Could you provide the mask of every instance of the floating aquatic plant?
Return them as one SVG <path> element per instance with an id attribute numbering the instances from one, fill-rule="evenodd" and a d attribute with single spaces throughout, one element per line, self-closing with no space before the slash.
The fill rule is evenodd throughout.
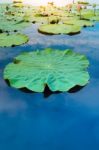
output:
<path id="1" fill-rule="evenodd" d="M 81 31 L 81 27 L 79 26 L 72 25 L 58 24 L 48 24 L 46 25 L 41 25 L 38 30 L 40 32 L 44 34 L 53 34 L 51 35 L 58 34 L 76 34 L 80 32 Z"/>
<path id="2" fill-rule="evenodd" d="M 29 26 L 30 24 L 26 22 L 24 20 L 14 21 L 9 19 L 7 20 L 7 19 L 1 19 L 1 22 L 0 22 L 0 29 L 4 31 L 9 31 L 10 32 L 10 31 L 13 32 L 13 31 L 18 31 L 21 30 Z M 9 21 L 10 20 L 10 21 Z"/>
<path id="3" fill-rule="evenodd" d="M 71 50 L 66 50 L 62 51 L 58 50 L 47 49 L 40 51 L 39 50 L 31 52 L 23 53 L 15 58 L 13 62 L 7 65 L 4 71 L 4 79 L 9 81 L 9 82 L 12 87 L 19 88 L 26 88 L 33 91 L 38 92 L 42 92 L 44 91 L 46 86 L 48 86 L 51 91 L 67 91 L 72 88 L 76 86 L 76 85 L 83 86 L 87 84 L 89 80 L 89 75 L 87 69 L 89 62 L 85 56 L 74 52 Z"/>
<path id="4" fill-rule="evenodd" d="M 18 34 L 13 34 L 1 33 L 0 36 L 0 47 L 7 47 L 20 45 L 25 43 L 28 42 L 29 39 L 26 35 L 17 33 Z"/>
<path id="5" fill-rule="evenodd" d="M 67 19 L 69 20 L 65 20 L 64 23 L 64 24 L 73 25 L 77 25 L 83 27 L 87 27 L 94 26 L 94 23 L 91 21 L 85 20 L 71 19 Z"/>

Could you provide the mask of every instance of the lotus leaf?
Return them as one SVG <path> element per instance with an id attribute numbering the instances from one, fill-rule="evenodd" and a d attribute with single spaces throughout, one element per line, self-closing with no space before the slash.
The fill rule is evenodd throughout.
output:
<path id="1" fill-rule="evenodd" d="M 49 21 L 47 21 L 47 17 L 41 17 L 43 16 L 39 17 L 35 17 L 34 15 L 28 15 L 23 17 L 25 21 L 35 23 L 45 24 Z"/>
<path id="2" fill-rule="evenodd" d="M 77 25 L 82 27 L 93 26 L 95 24 L 91 21 L 83 20 L 71 19 L 73 20 L 67 19 L 69 20 L 65 20 L 64 23 L 64 24 Z"/>
<path id="3" fill-rule="evenodd" d="M 92 10 L 89 11 L 85 12 L 82 13 L 82 18 L 85 19 L 93 21 L 99 21 L 99 12 L 97 10 L 96 12 L 96 16 Z"/>
<path id="4" fill-rule="evenodd" d="M 12 20 L 11 21 L 5 20 L 7 19 L 2 19 L 0 23 L 0 29 L 4 31 L 8 31 L 21 30 L 29 26 L 29 23 L 22 21 L 16 21 L 16 22 Z"/>
<path id="5" fill-rule="evenodd" d="M 59 20 L 60 20 L 59 17 L 55 16 L 51 16 L 49 17 L 48 18 L 48 23 L 51 24 L 58 24 Z"/>
<path id="6" fill-rule="evenodd" d="M 94 21 L 99 21 L 99 16 L 95 16 L 90 19 Z"/>
<path id="7" fill-rule="evenodd" d="M 45 24 L 49 21 L 47 21 L 47 17 L 32 17 L 30 20 L 30 22 L 41 23 L 41 24 Z"/>
<path id="8" fill-rule="evenodd" d="M 58 24 L 49 24 L 47 25 L 41 25 L 38 30 L 40 32 L 44 34 L 52 34 L 50 35 L 57 34 L 76 34 L 80 32 L 81 31 L 81 27 L 79 26 L 72 25 Z"/>
<path id="9" fill-rule="evenodd" d="M 92 17 L 84 17 L 84 19 L 88 19 L 92 21 L 99 21 L 99 16 L 94 16 Z"/>
<path id="10" fill-rule="evenodd" d="M 67 91 L 73 87 L 74 87 L 77 85 L 83 86 L 87 84 L 89 79 L 89 75 L 87 71 L 87 68 L 89 64 L 89 62 L 85 56 L 74 52 L 71 50 L 64 50 L 64 51 L 49 49 L 44 49 L 46 50 L 39 51 L 39 50 L 31 52 L 23 53 L 15 58 L 13 63 L 8 64 L 5 69 L 4 72 L 4 79 L 9 81 L 9 82 L 12 87 L 19 88 L 26 88 L 33 91 L 38 92 L 43 92 L 46 86 L 47 85 L 51 91 Z"/>
<path id="11" fill-rule="evenodd" d="M 1 33 L 3 34 L 0 34 L 0 47 L 7 47 L 19 45 L 23 44 L 27 42 L 28 42 L 29 39 L 28 38 L 26 35 L 17 33 L 18 34 L 10 34 L 10 35 L 5 33 Z"/>

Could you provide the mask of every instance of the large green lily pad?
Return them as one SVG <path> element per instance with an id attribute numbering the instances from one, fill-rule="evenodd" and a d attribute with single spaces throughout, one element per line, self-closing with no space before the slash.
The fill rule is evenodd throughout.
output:
<path id="1" fill-rule="evenodd" d="M 0 34 L 0 47 L 7 47 L 20 45 L 25 43 L 28 42 L 29 39 L 26 35 L 17 33 L 18 34 L 10 34 L 10 35 L 5 33 L 1 33 L 3 34 Z"/>
<path id="2" fill-rule="evenodd" d="M 41 25 L 38 30 L 40 32 L 44 34 L 53 34 L 51 35 L 56 34 L 76 34 L 80 32 L 81 31 L 81 27 L 79 26 L 72 25 L 58 24 L 49 24 L 47 25 Z"/>
<path id="3" fill-rule="evenodd" d="M 14 62 L 7 65 L 4 71 L 4 78 L 5 80 L 9 80 L 11 86 L 17 88 L 26 88 L 33 91 L 38 92 L 43 92 L 46 86 L 47 85 L 51 91 L 67 91 L 76 85 L 83 86 L 87 84 L 89 80 L 89 75 L 87 71 L 87 68 L 89 64 L 89 62 L 85 56 L 83 55 L 81 55 L 70 50 L 66 50 L 62 51 L 58 50 L 47 49 L 40 51 L 39 50 L 31 52 L 23 53 L 14 59 Z"/>

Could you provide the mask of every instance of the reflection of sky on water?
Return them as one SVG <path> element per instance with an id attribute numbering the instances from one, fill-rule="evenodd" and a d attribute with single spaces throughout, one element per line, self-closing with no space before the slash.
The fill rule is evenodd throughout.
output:
<path id="1" fill-rule="evenodd" d="M 31 39 L 28 43 L 23 46 L 19 46 L 12 48 L 0 48 L 0 150 L 34 150 L 70 150 L 99 150 L 99 24 L 96 24 L 96 26 L 92 28 L 85 28 L 81 34 L 73 36 L 60 35 L 58 36 L 47 36 L 37 33 L 34 25 L 25 31 L 24 32 L 29 35 Z M 24 93 L 8 86 L 3 79 L 3 70 L 6 64 L 12 61 L 12 59 L 22 51 L 29 51 L 37 49 L 42 49 L 47 47 L 58 48 L 62 50 L 68 48 L 72 49 L 77 52 L 80 52 L 87 55 L 87 56 L 90 61 L 90 66 L 89 70 L 91 78 L 90 83 L 85 87 L 76 93 L 66 93 L 54 94 L 45 99 L 43 94 Z"/>

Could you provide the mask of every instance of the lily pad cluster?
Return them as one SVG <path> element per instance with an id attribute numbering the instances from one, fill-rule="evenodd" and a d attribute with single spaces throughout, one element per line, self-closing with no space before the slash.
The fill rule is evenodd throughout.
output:
<path id="1" fill-rule="evenodd" d="M 13 7 L 10 6 L 12 5 L 5 5 L 1 7 L 4 9 L 2 10 L 0 10 L 0 47 L 7 47 L 20 45 L 25 43 L 28 42 L 29 38 L 25 35 L 21 33 L 22 32 L 20 31 L 29 26 L 29 23 L 25 22 L 22 18 L 22 16 L 18 16 L 18 12 L 16 12 L 20 10 L 18 10 L 14 12 L 14 10 L 16 10 L 15 8 L 13 11 Z"/>
<path id="2" fill-rule="evenodd" d="M 41 51 L 37 50 L 32 52 L 23 53 L 15 58 L 13 62 L 7 65 L 4 71 L 4 79 L 9 81 L 9 82 L 11 86 L 19 89 L 22 88 L 26 88 L 32 91 L 39 92 L 44 92 L 46 86 L 48 86 L 51 91 L 67 91 L 76 86 L 77 85 L 82 86 L 86 85 L 89 81 L 89 75 L 87 69 L 89 65 L 89 62 L 85 56 L 74 52 L 71 50 L 66 50 L 62 51 L 60 50 L 46 49 Z"/>
<path id="3" fill-rule="evenodd" d="M 73 35 L 79 33 L 81 32 L 79 31 L 81 31 L 83 27 L 90 27 L 94 26 L 94 22 L 90 20 L 86 20 L 84 19 L 82 20 L 77 17 L 62 17 L 61 19 L 60 17 L 60 21 L 58 17 L 58 22 L 55 22 L 55 19 L 53 22 L 55 23 L 50 23 L 48 24 L 39 26 L 38 31 L 44 34 L 68 34 Z"/>
<path id="4" fill-rule="evenodd" d="M 38 31 L 44 34 L 50 34 L 48 30 L 50 30 L 51 34 L 71 34 L 73 29 L 73 34 L 75 34 L 79 32 L 76 30 L 80 30 L 79 33 L 83 27 L 93 26 L 95 21 L 99 21 L 99 13 L 98 9 L 95 14 L 92 9 L 82 9 L 81 12 L 78 12 L 77 9 L 77 5 L 76 3 L 72 5 L 72 10 L 69 12 L 67 9 L 67 7 L 62 7 L 46 6 L 34 6 L 36 7 L 30 6 L 26 6 L 26 5 L 22 7 L 14 7 L 13 5 L 3 6 L 2 5 L 2 9 L 0 11 L 0 20 L 2 20 L 0 24 L 0 31 L 7 32 L 15 32 L 20 31 L 25 28 L 32 24 L 30 23 L 37 24 L 35 23 L 39 24 Z M 56 30 L 52 32 L 51 30 L 55 28 L 55 24 L 57 29 L 54 29 Z M 64 29 L 60 29 L 61 26 Z M 44 24 L 44 26 L 41 25 Z M 43 31 L 44 29 L 44 33 Z M 58 31 L 59 29 L 59 33 Z M 86 6 L 87 8 L 87 5 Z"/>

